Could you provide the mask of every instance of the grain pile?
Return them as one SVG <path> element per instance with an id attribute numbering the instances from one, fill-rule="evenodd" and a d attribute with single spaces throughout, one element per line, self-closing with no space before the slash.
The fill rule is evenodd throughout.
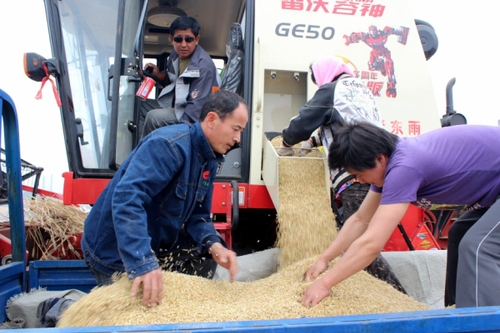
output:
<path id="1" fill-rule="evenodd" d="M 278 186 L 279 204 L 277 215 L 278 233 L 276 245 L 281 250 L 280 269 L 302 259 L 321 254 L 330 244 L 338 233 L 335 224 L 335 218 L 332 211 L 330 201 L 325 182 L 325 167 L 324 156 L 316 149 L 304 157 L 279 157 L 278 162 L 279 182 Z M 270 142 L 277 150 L 282 142 L 282 137 L 276 137 Z"/>
<path id="2" fill-rule="evenodd" d="M 137 325 L 199 322 L 212 322 L 277 319 L 344 315 L 427 310 L 426 306 L 397 291 L 389 285 L 362 271 L 334 287 L 330 295 L 313 308 L 306 308 L 301 305 L 300 300 L 305 289 L 310 283 L 303 283 L 303 273 L 315 261 L 316 257 L 299 261 L 266 278 L 251 282 L 234 282 L 210 280 L 178 273 L 163 272 L 163 303 L 151 309 L 142 305 L 140 296 L 136 298 L 130 297 L 131 283 L 125 276 L 112 285 L 98 288 L 83 297 L 67 309 L 58 323 L 58 327 L 94 326 Z"/>
<path id="3" fill-rule="evenodd" d="M 300 302 L 305 289 L 312 283 L 303 281 L 304 273 L 315 261 L 320 253 L 326 249 L 336 235 L 334 219 L 326 189 L 324 163 L 322 159 L 298 158 L 279 158 L 279 186 L 278 237 L 277 244 L 282 253 L 281 267 L 278 272 L 266 278 L 250 282 L 233 282 L 212 280 L 173 272 L 163 272 L 163 303 L 153 308 L 142 306 L 142 294 L 134 298 L 130 296 L 131 282 L 124 276 L 112 285 L 95 289 L 72 305 L 64 312 L 57 326 L 62 327 L 167 324 L 198 322 L 216 322 L 297 318 L 426 310 L 429 308 L 363 271 L 356 274 L 335 286 L 330 295 L 313 308 L 304 308 Z M 276 148 L 280 143 L 278 138 L 272 142 Z"/>

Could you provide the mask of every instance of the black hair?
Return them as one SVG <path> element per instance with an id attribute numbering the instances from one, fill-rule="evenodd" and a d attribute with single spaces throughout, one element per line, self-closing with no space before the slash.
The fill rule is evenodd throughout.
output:
<path id="1" fill-rule="evenodd" d="M 309 67 L 309 69 L 311 73 L 311 79 L 314 84 L 317 84 L 316 81 L 314 74 L 314 72 L 312 68 L 313 64 L 312 62 Z"/>
<path id="2" fill-rule="evenodd" d="M 362 171 L 376 167 L 376 160 L 380 154 L 390 157 L 394 151 L 399 137 L 382 128 L 367 122 L 359 122 L 354 124 L 348 124 L 339 129 L 334 135 L 333 141 L 329 147 L 328 162 L 331 169 L 345 169 L 351 171 Z"/>
<path id="3" fill-rule="evenodd" d="M 173 38 L 175 31 L 180 30 L 186 30 L 191 29 L 196 38 L 199 34 L 200 30 L 200 26 L 198 22 L 194 17 L 184 16 L 180 16 L 173 21 L 170 26 L 170 34 Z"/>
<path id="4" fill-rule="evenodd" d="M 230 91 L 222 89 L 212 94 L 207 98 L 202 107 L 200 117 L 200 121 L 204 120 L 209 112 L 216 112 L 222 122 L 224 121 L 227 115 L 232 114 L 235 109 L 241 104 L 248 108 L 246 103 L 244 99 L 239 95 Z"/>

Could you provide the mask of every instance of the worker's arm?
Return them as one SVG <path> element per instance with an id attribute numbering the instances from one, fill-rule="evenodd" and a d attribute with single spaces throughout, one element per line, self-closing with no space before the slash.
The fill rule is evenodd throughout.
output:
<path id="1" fill-rule="evenodd" d="M 126 170 L 112 194 L 113 223 L 117 238 L 117 244 L 123 265 L 129 279 L 132 279 L 159 268 L 159 263 L 151 244 L 151 236 L 149 232 L 147 207 L 158 194 L 168 186 L 174 186 L 175 182 L 171 184 L 173 176 L 177 174 L 183 166 L 183 161 L 174 145 L 161 137 L 155 137 L 148 140 L 143 140 L 135 150 L 132 162 L 127 165 Z M 171 236 L 173 241 L 175 236 Z"/>
<path id="2" fill-rule="evenodd" d="M 172 178 L 182 166 L 182 162 L 171 145 L 165 140 L 161 138 L 156 138 L 141 142 L 135 153 L 134 160 L 128 167 L 120 182 L 115 189 L 112 201 L 113 207 L 113 221 L 117 237 L 117 243 L 124 266 L 128 277 L 133 280 L 131 292 L 131 296 L 135 297 L 138 293 L 142 284 L 143 296 L 142 294 L 143 304 L 147 306 L 154 306 L 161 303 L 163 290 L 162 273 L 155 253 L 151 247 L 151 238 L 148 232 L 147 213 L 145 208 L 151 201 L 165 186 L 171 182 Z"/>
<path id="3" fill-rule="evenodd" d="M 333 89 L 331 85 L 324 85 L 319 88 L 311 99 L 299 110 L 299 114 L 296 117 L 292 118 L 287 128 L 283 129 L 283 142 L 285 146 L 292 146 L 298 143 L 309 139 L 312 133 L 316 130 L 323 124 L 331 123 L 334 112 L 333 103 Z"/>
<path id="4" fill-rule="evenodd" d="M 165 70 L 161 71 L 158 66 L 152 63 L 146 63 L 142 74 L 153 78 L 158 83 L 162 86 L 160 87 L 165 87 L 171 83 L 168 73 L 169 69 L 172 74 L 174 71 L 173 66 L 172 59 L 169 57 L 167 61 L 167 65 Z"/>
<path id="5" fill-rule="evenodd" d="M 335 265 L 322 277 L 314 281 L 306 290 L 302 299 L 303 306 L 314 306 L 317 304 L 330 293 L 332 287 L 351 276 L 367 267 L 380 253 L 396 227 L 403 217 L 407 210 L 409 203 L 396 203 L 398 204 L 380 205 L 377 209 L 365 232 L 351 244 L 345 253 Z"/>
<path id="6" fill-rule="evenodd" d="M 366 231 L 368 225 L 380 203 L 381 194 L 373 191 L 369 191 L 359 208 L 358 211 L 348 218 L 343 227 L 339 232 L 337 236 L 331 244 L 320 256 L 316 262 L 305 274 L 305 280 L 315 279 L 317 277 L 327 268 L 330 261 L 334 259 L 346 251 L 352 243 Z"/>
<path id="7" fill-rule="evenodd" d="M 221 266 L 225 268 L 229 271 L 230 277 L 230 282 L 233 282 L 238 270 L 238 267 L 236 257 L 236 253 L 232 251 L 227 249 L 220 243 L 215 243 L 210 247 L 209 252 L 216 263 Z"/>
<path id="8" fill-rule="evenodd" d="M 146 63 L 144 67 L 144 71 L 143 72 L 147 74 L 145 75 L 158 79 L 156 80 L 161 80 L 162 78 L 162 74 L 159 69 L 155 64 L 151 63 Z"/>
<path id="9" fill-rule="evenodd" d="M 161 304 L 163 291 L 162 272 L 160 268 L 159 268 L 145 274 L 135 278 L 133 281 L 131 292 L 131 296 L 134 297 L 136 296 L 140 289 L 140 285 L 143 284 L 143 304 L 147 306 L 152 307 Z"/>

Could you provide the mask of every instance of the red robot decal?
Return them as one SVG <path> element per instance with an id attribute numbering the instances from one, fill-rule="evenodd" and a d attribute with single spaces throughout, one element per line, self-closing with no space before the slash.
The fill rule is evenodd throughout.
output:
<path id="1" fill-rule="evenodd" d="M 386 26 L 383 30 L 379 30 L 375 25 L 370 25 L 368 33 L 364 32 L 353 32 L 349 35 L 342 36 L 346 39 L 346 45 L 348 45 L 362 41 L 372 49 L 370 53 L 370 58 L 368 65 L 369 70 L 374 71 L 379 71 L 383 76 L 387 76 L 388 82 L 386 92 L 387 97 L 395 98 L 397 94 L 396 91 L 396 79 L 393 61 L 391 57 L 391 53 L 385 45 L 390 35 L 394 35 L 398 36 L 398 42 L 406 46 L 409 31 L 409 27 L 401 27 L 397 29 Z"/>

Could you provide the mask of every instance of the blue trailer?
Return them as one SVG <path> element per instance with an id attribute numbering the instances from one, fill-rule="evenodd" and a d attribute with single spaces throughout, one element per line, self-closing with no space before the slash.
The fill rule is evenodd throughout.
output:
<path id="1" fill-rule="evenodd" d="M 214 333 L 237 332 L 251 333 L 255 332 L 264 333 L 306 332 L 317 333 L 365 333 L 369 332 L 386 333 L 396 332 L 401 333 L 415 333 L 430 332 L 435 333 L 500 332 L 500 307 L 481 308 L 454 310 L 446 310 L 374 315 L 366 315 L 278 320 L 234 322 L 214 323 L 197 323 L 166 325 L 94 327 L 76 328 L 62 328 L 50 329 L 50 332 L 79 332 L 83 333 L 100 332 L 177 332 Z M 22 331 L 28 333 L 43 332 L 43 329 L 27 329 Z"/>

